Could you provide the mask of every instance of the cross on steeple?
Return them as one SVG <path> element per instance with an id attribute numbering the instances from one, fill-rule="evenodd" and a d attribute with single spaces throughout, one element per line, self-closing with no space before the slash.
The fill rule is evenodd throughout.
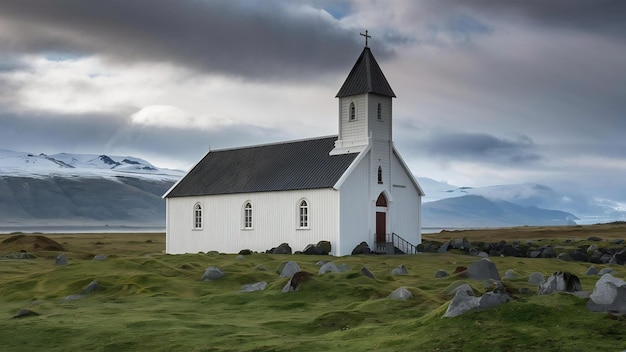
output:
<path id="1" fill-rule="evenodd" d="M 360 33 L 360 35 L 365 37 L 365 47 L 368 47 L 368 38 L 372 38 L 370 37 L 372 36 L 368 35 L 368 30 L 366 30 L 365 33 L 366 34 Z"/>

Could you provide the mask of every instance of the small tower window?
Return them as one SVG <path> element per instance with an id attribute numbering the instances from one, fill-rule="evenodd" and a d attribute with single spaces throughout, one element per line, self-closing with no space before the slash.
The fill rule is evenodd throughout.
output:
<path id="1" fill-rule="evenodd" d="M 351 121 L 356 120 L 356 111 L 354 102 L 351 102 L 350 107 L 350 115 L 349 120 Z"/>
<path id="2" fill-rule="evenodd" d="M 243 221 L 245 230 L 246 229 L 252 229 L 253 227 L 252 208 L 251 202 L 247 202 L 244 207 L 244 217 Z"/>
<path id="3" fill-rule="evenodd" d="M 201 229 L 202 227 L 202 207 L 200 203 L 196 203 L 194 206 L 194 213 L 193 211 L 194 217 L 194 229 Z"/>
<path id="4" fill-rule="evenodd" d="M 381 105 L 382 104 L 378 103 L 377 108 L 377 120 L 382 120 L 382 112 Z"/>
<path id="5" fill-rule="evenodd" d="M 299 204 L 299 227 L 302 228 L 308 228 L 309 224 L 308 220 L 309 214 L 308 210 L 309 210 L 308 204 L 306 200 L 302 200 Z"/>
<path id="6" fill-rule="evenodd" d="M 378 180 L 378 184 L 383 184 L 382 173 L 382 169 L 380 165 L 378 168 L 377 176 Z"/>

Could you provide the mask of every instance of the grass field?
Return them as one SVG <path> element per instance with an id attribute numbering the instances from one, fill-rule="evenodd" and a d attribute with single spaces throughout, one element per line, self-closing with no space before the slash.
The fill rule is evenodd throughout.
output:
<path id="1" fill-rule="evenodd" d="M 457 266 L 467 266 L 478 258 L 455 253 L 402 256 L 351 256 L 343 257 L 255 254 L 243 256 L 209 253 L 166 255 L 164 233 L 148 234 L 50 234 L 44 236 L 62 245 L 64 251 L 50 251 L 43 247 L 35 234 L 6 243 L 13 235 L 0 235 L 0 255 L 21 250 L 37 255 L 37 259 L 0 259 L 0 351 L 360 351 L 364 350 L 387 351 L 620 351 L 626 349 L 626 320 L 586 310 L 586 300 L 566 294 L 544 296 L 516 294 L 514 301 L 488 311 L 472 312 L 453 318 L 441 318 L 451 298 L 447 292 L 461 282 L 469 283 L 480 295 L 485 291 L 484 283 L 457 276 L 435 279 L 434 272 L 441 269 L 452 273 Z M 586 245 L 588 236 L 596 236 L 608 240 L 626 237 L 626 224 L 546 228 L 523 228 L 454 232 L 426 235 L 425 239 L 443 241 L 452 238 L 466 237 L 472 241 L 539 240 L 571 246 Z M 502 282 L 514 291 L 525 286 L 535 293 L 536 287 L 526 282 L 530 273 L 538 271 L 547 276 L 556 271 L 568 271 L 579 276 L 584 290 L 591 291 L 599 277 L 583 275 L 591 264 L 547 259 L 492 257 L 502 277 L 509 268 L 516 273 L 516 278 Z M 282 262 L 295 260 L 302 269 L 315 275 L 296 292 L 280 293 L 288 279 L 280 278 L 276 270 Z M 319 260 L 330 260 L 352 267 L 348 272 L 317 276 Z M 211 282 L 200 281 L 207 266 L 218 266 L 226 275 L 223 279 Z M 93 279 L 99 282 L 99 289 L 81 300 L 62 300 L 83 290 Z M 385 298 L 398 287 L 407 287 L 414 297 L 406 302 Z M 264 291 L 239 293 L 240 286 L 265 280 L 268 284 Z M 40 315 L 13 319 L 19 308 L 28 308 Z M 403 263 L 408 269 L 409 275 L 391 275 L 389 271 Z M 67 266 L 56 266 L 54 258 L 64 252 L 70 260 Z M 376 275 L 376 281 L 365 277 L 358 272 L 364 265 Z M 613 265 L 614 276 L 626 278 L 626 269 Z M 91 260 L 98 253 L 109 258 L 102 261 Z"/>

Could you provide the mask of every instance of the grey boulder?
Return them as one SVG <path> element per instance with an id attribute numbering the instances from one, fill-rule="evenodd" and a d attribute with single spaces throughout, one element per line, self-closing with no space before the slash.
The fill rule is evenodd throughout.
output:
<path id="1" fill-rule="evenodd" d="M 55 259 L 55 265 L 60 266 L 64 266 L 68 264 L 68 260 L 66 255 L 62 253 L 63 254 L 59 254 Z"/>
<path id="2" fill-rule="evenodd" d="M 582 287 L 579 278 L 575 275 L 568 272 L 556 272 L 543 282 L 538 285 L 538 290 L 537 294 L 542 295 L 551 294 L 557 292 L 573 292 L 582 291 Z"/>
<path id="3" fill-rule="evenodd" d="M 220 279 L 224 277 L 225 275 L 220 269 L 216 267 L 210 266 L 205 271 L 202 277 L 203 282 L 204 281 L 212 281 Z"/>
<path id="4" fill-rule="evenodd" d="M 538 272 L 534 272 L 530 274 L 528 281 L 529 283 L 538 285 L 544 281 L 544 277 L 542 273 Z"/>
<path id="5" fill-rule="evenodd" d="M 393 275 L 407 275 L 408 273 L 408 271 L 405 265 L 402 264 L 395 268 L 391 271 L 392 276 Z"/>
<path id="6" fill-rule="evenodd" d="M 396 300 L 406 301 L 407 300 L 413 298 L 412 294 L 409 290 L 404 287 L 400 287 L 392 292 L 388 297 L 388 298 Z"/>
<path id="7" fill-rule="evenodd" d="M 470 279 L 483 280 L 494 280 L 501 281 L 500 276 L 494 263 L 487 258 L 484 258 L 480 260 L 471 264 L 468 268 L 467 272 Z"/>
<path id="8" fill-rule="evenodd" d="M 626 282 L 609 274 L 604 274 L 596 283 L 587 303 L 587 307 L 590 311 L 597 312 L 608 312 L 606 311 L 616 312 L 622 314 L 626 313 Z"/>
<path id="9" fill-rule="evenodd" d="M 340 269 L 332 262 L 328 262 L 326 263 L 320 267 L 318 274 L 319 275 L 323 275 L 330 272 L 340 272 Z"/>
<path id="10" fill-rule="evenodd" d="M 267 282 L 261 281 L 263 282 L 259 282 L 251 284 L 243 285 L 239 291 L 240 292 L 248 292 L 261 291 L 265 289 L 267 285 Z"/>
<path id="11" fill-rule="evenodd" d="M 283 268 L 280 274 L 280 277 L 287 278 L 291 278 L 293 275 L 301 270 L 298 264 L 294 261 L 288 261 Z"/>

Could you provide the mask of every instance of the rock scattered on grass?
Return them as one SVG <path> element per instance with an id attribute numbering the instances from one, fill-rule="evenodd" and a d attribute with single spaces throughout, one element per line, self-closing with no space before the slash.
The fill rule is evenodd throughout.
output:
<path id="1" fill-rule="evenodd" d="M 517 275 L 516 274 L 512 269 L 510 269 L 506 271 L 504 277 L 505 275 L 505 278 L 510 280 L 515 279 Z"/>
<path id="2" fill-rule="evenodd" d="M 25 308 L 20 308 L 12 318 L 22 318 L 26 317 L 39 316 L 40 314 L 33 311 L 29 309 Z"/>
<path id="3" fill-rule="evenodd" d="M 94 256 L 93 260 L 98 261 L 103 261 L 107 259 L 107 256 L 103 254 L 99 254 L 95 256 Z"/>
<path id="4" fill-rule="evenodd" d="M 544 277 L 542 273 L 538 272 L 534 272 L 530 274 L 528 281 L 529 283 L 537 285 L 543 282 L 544 281 Z"/>
<path id="5" fill-rule="evenodd" d="M 605 268 L 601 269 L 598 273 L 599 276 L 603 276 L 603 275 L 612 273 L 613 271 L 613 269 L 609 268 Z"/>
<path id="6" fill-rule="evenodd" d="M 32 254 L 24 252 L 17 252 L 13 253 L 9 253 L 2 256 L 3 259 L 36 259 L 36 256 Z"/>
<path id="7" fill-rule="evenodd" d="M 99 289 L 100 288 L 98 282 L 95 280 L 93 280 L 79 293 L 74 294 L 66 296 L 61 300 L 68 301 L 84 299 L 88 295 L 93 292 Z"/>
<path id="8" fill-rule="evenodd" d="M 60 266 L 64 266 L 68 264 L 68 260 L 66 255 L 62 253 L 63 254 L 59 254 L 55 259 L 55 265 Z"/>
<path id="9" fill-rule="evenodd" d="M 99 285 L 97 281 L 95 280 L 94 280 L 90 282 L 82 292 L 84 294 L 88 294 L 95 291 L 99 289 Z"/>
<path id="10" fill-rule="evenodd" d="M 332 262 L 328 262 L 326 263 L 320 267 L 318 274 L 320 276 L 330 272 L 340 272 L 339 268 Z"/>
<path id="11" fill-rule="evenodd" d="M 293 275 L 301 270 L 298 264 L 294 261 L 289 261 L 284 264 L 284 266 L 280 272 L 280 277 L 286 278 L 290 278 L 294 276 Z"/>
<path id="12" fill-rule="evenodd" d="M 572 257 L 567 253 L 560 253 L 557 257 L 557 259 L 570 262 L 573 261 Z"/>
<path id="13" fill-rule="evenodd" d="M 367 254 L 371 254 L 371 250 L 366 242 L 362 242 L 356 246 L 351 253 L 352 255 Z"/>
<path id="14" fill-rule="evenodd" d="M 434 277 L 436 278 L 440 278 L 447 277 L 450 275 L 444 270 L 439 270 L 435 272 Z"/>
<path id="15" fill-rule="evenodd" d="M 396 268 L 394 268 L 391 272 L 392 275 L 407 275 L 408 273 L 408 271 L 405 265 L 403 263 Z"/>
<path id="16" fill-rule="evenodd" d="M 392 292 L 387 298 L 404 301 L 411 299 L 413 296 L 411 292 L 407 289 L 404 287 L 400 287 Z"/>
<path id="17" fill-rule="evenodd" d="M 497 290 L 485 293 L 482 297 L 476 297 L 471 287 L 467 284 L 463 284 L 455 289 L 456 292 L 454 297 L 450 303 L 443 317 L 455 317 L 473 310 L 484 310 L 492 308 L 512 300 L 508 294 L 500 292 Z"/>
<path id="18" fill-rule="evenodd" d="M 340 272 L 347 272 L 351 270 L 351 267 L 348 265 L 344 263 L 342 263 L 337 266 Z"/>
<path id="19" fill-rule="evenodd" d="M 240 292 L 248 292 L 261 291 L 265 289 L 267 285 L 267 282 L 261 281 L 263 282 L 259 282 L 251 284 L 243 285 L 239 291 Z"/>
<path id="20" fill-rule="evenodd" d="M 593 291 L 591 294 L 587 303 L 587 307 L 590 311 L 597 312 L 615 312 L 621 314 L 626 313 L 626 282 L 609 274 L 605 274 L 597 281 Z"/>
<path id="21" fill-rule="evenodd" d="M 476 297 L 473 291 L 469 285 L 465 284 L 456 289 L 456 292 L 454 297 L 450 303 L 443 317 L 454 317 L 465 313 L 469 311 L 478 307 L 480 299 Z"/>
<path id="22" fill-rule="evenodd" d="M 303 271 L 299 271 L 293 274 L 293 275 L 282 290 L 282 293 L 286 293 L 290 292 L 297 291 L 301 285 L 303 283 L 309 280 L 312 275 L 313 274 Z"/>
<path id="23" fill-rule="evenodd" d="M 539 284 L 537 295 L 544 295 L 551 294 L 557 292 L 573 292 L 582 291 L 582 287 L 579 278 L 575 275 L 568 272 L 556 272 L 543 282 Z"/>
<path id="24" fill-rule="evenodd" d="M 80 300 L 85 298 L 86 296 L 82 294 L 74 294 L 66 296 L 61 300 L 65 301 Z"/>
<path id="25" fill-rule="evenodd" d="M 367 268 L 366 267 L 362 267 L 360 270 L 361 275 L 362 275 L 371 279 L 376 279 L 375 275 Z"/>
<path id="26" fill-rule="evenodd" d="M 500 276 L 496 267 L 495 264 L 488 259 L 484 258 L 480 260 L 471 264 L 468 268 L 468 277 L 472 279 L 481 280 L 495 280 L 500 281 Z"/>
<path id="27" fill-rule="evenodd" d="M 224 277 L 225 275 L 220 269 L 216 267 L 210 266 L 211 267 L 207 267 L 207 268 L 202 276 L 202 281 L 212 281 L 220 279 Z"/>
<path id="28" fill-rule="evenodd" d="M 331 251 L 331 245 L 329 241 L 320 241 L 316 244 L 310 244 L 306 246 L 302 252 L 302 254 L 309 255 L 328 255 Z"/>
<path id="29" fill-rule="evenodd" d="M 271 250 L 271 254 L 292 254 L 292 250 L 290 246 L 286 243 L 282 243 L 277 247 Z"/>
<path id="30" fill-rule="evenodd" d="M 585 275 L 596 275 L 598 274 L 598 270 L 593 265 L 588 268 L 588 269 L 585 273 Z"/>

